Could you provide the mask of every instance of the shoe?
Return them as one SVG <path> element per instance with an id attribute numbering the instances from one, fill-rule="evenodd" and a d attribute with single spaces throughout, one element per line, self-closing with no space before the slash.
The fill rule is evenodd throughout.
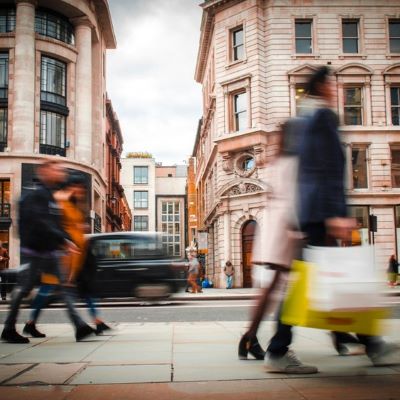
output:
<path id="1" fill-rule="evenodd" d="M 46 335 L 37 330 L 35 323 L 26 323 L 23 329 L 23 333 L 27 335 L 30 335 L 35 338 L 42 338 L 46 337 Z"/>
<path id="2" fill-rule="evenodd" d="M 244 360 L 248 359 L 248 353 L 250 353 L 255 359 L 260 360 L 264 360 L 265 352 L 260 345 L 256 336 L 250 337 L 245 334 L 242 337 L 239 343 L 238 350 L 238 355 L 239 359 Z"/>
<path id="3" fill-rule="evenodd" d="M 91 335 L 96 333 L 96 331 L 88 325 L 87 324 L 83 324 L 85 325 L 80 326 L 76 329 L 75 338 L 76 336 L 76 341 L 79 341 Z"/>
<path id="4" fill-rule="evenodd" d="M 30 342 L 29 339 L 21 335 L 14 329 L 3 329 L 1 336 L 2 340 L 3 340 L 9 343 L 25 344 Z"/>
<path id="5" fill-rule="evenodd" d="M 264 362 L 265 368 L 268 372 L 272 372 L 292 374 L 313 374 L 318 373 L 317 367 L 303 364 L 297 357 L 293 351 L 289 350 L 284 356 L 275 358 L 271 356 L 267 351 Z"/>
<path id="6" fill-rule="evenodd" d="M 111 330 L 111 327 L 104 323 L 105 322 L 101 322 L 97 324 L 96 323 L 96 327 L 95 334 L 98 335 L 102 334 L 104 331 Z"/>
<path id="7" fill-rule="evenodd" d="M 374 366 L 378 367 L 383 366 L 387 366 L 396 364 L 400 364 L 400 348 L 398 345 L 389 343 L 382 343 L 381 347 L 378 352 L 369 355 L 369 357 L 372 362 Z"/>

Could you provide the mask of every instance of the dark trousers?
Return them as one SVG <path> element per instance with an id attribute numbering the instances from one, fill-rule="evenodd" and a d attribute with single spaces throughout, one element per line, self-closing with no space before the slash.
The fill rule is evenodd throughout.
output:
<path id="1" fill-rule="evenodd" d="M 12 294 L 10 309 L 4 325 L 5 325 L 5 329 L 15 329 L 15 325 L 17 320 L 20 306 L 22 301 L 40 281 L 42 271 L 51 273 L 59 277 L 61 283 L 61 275 L 59 271 L 59 261 L 58 257 L 49 255 L 45 257 L 35 256 L 30 256 L 27 260 L 29 266 L 22 280 L 14 290 Z M 77 312 L 74 305 L 73 298 L 65 287 L 60 284 L 61 295 L 63 300 L 67 307 L 68 315 L 72 322 L 76 328 L 84 324 L 84 323 Z"/>
<path id="2" fill-rule="evenodd" d="M 278 318 L 278 320 L 276 333 L 272 338 L 268 347 L 267 350 L 272 356 L 281 357 L 287 352 L 292 340 L 292 326 L 283 324 Z M 335 241 L 327 236 L 324 223 L 316 223 L 314 224 L 309 224 L 302 227 L 303 232 L 307 235 L 307 240 L 309 245 L 318 246 L 324 246 L 335 245 Z M 364 335 L 356 335 L 360 343 L 366 346 L 366 352 L 368 356 L 378 351 L 379 347 L 382 345 L 382 341 L 379 337 Z M 347 333 L 333 332 L 339 342 L 346 342 L 346 337 Z"/>
<path id="3" fill-rule="evenodd" d="M 0 288 L 1 296 L 2 299 L 6 299 L 7 290 L 8 278 L 6 275 L 7 274 L 5 274 L 1 276 Z"/>

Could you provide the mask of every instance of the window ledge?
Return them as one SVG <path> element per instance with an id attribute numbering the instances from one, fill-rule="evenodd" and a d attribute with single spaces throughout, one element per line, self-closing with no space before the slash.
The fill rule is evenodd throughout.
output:
<path id="1" fill-rule="evenodd" d="M 228 69 L 234 67 L 234 66 L 247 63 L 247 58 L 246 58 L 239 60 L 228 63 L 225 67 L 225 69 Z"/>
<path id="2" fill-rule="evenodd" d="M 339 59 L 367 59 L 368 56 L 366 54 L 360 53 L 342 53 L 338 55 Z"/>
<path id="3" fill-rule="evenodd" d="M 386 59 L 399 58 L 400 58 L 400 53 L 387 53 L 386 55 Z"/>
<path id="4" fill-rule="evenodd" d="M 295 53 L 297 54 L 292 54 L 291 58 L 294 59 L 318 59 L 320 58 L 320 54 L 315 53 L 309 54 L 299 54 Z"/>

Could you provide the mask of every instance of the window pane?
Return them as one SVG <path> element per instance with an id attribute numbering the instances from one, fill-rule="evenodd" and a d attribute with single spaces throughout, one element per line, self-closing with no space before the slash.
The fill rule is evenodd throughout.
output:
<path id="1" fill-rule="evenodd" d="M 344 121 L 345 125 L 362 125 L 362 115 L 361 108 L 350 107 L 346 107 L 344 111 Z"/>
<path id="2" fill-rule="evenodd" d="M 391 105 L 394 106 L 398 106 L 400 105 L 399 101 L 400 95 L 399 97 L 400 88 L 398 87 L 391 87 Z"/>
<path id="3" fill-rule="evenodd" d="M 242 112 L 238 114 L 236 114 L 235 123 L 235 129 L 236 131 L 240 131 L 246 129 L 247 125 L 247 114 L 246 112 Z"/>
<path id="4" fill-rule="evenodd" d="M 344 21 L 342 25 L 343 33 L 343 37 L 354 37 L 352 38 L 358 37 L 358 22 L 356 21 Z"/>
<path id="5" fill-rule="evenodd" d="M 355 87 L 353 88 L 346 88 L 345 91 L 345 105 L 361 105 L 361 88 L 359 87 Z"/>
<path id="6" fill-rule="evenodd" d="M 308 54 L 312 53 L 312 43 L 311 39 L 296 39 L 296 53 L 303 54 Z"/>
<path id="7" fill-rule="evenodd" d="M 398 126 L 396 125 L 400 125 L 400 107 L 396 107 L 395 109 L 394 106 L 391 110 L 392 118 L 392 124 Z"/>
<path id="8" fill-rule="evenodd" d="M 1 98 L 7 98 L 8 96 L 6 91 L 2 90 L 1 89 L 5 89 L 8 88 L 8 57 L 8 53 L 0 53 L 0 95 Z"/>
<path id="9" fill-rule="evenodd" d="M 240 29 L 233 32 L 233 45 L 235 46 L 242 45 L 243 43 L 243 29 Z"/>
<path id="10" fill-rule="evenodd" d="M 239 45 L 241 46 L 234 47 L 234 61 L 240 60 L 244 58 L 244 47 L 243 45 Z"/>
<path id="11" fill-rule="evenodd" d="M 296 38 L 306 37 L 311 38 L 311 25 L 312 25 L 311 21 L 301 21 L 297 20 L 295 23 L 295 34 Z"/>
<path id="12" fill-rule="evenodd" d="M 246 111 L 247 106 L 246 101 L 246 95 L 245 93 L 241 93 L 234 96 L 235 106 L 234 104 L 235 109 L 235 113 Z"/>
<path id="13" fill-rule="evenodd" d="M 400 53 L 400 39 L 390 39 L 390 52 L 393 53 Z"/>
<path id="14" fill-rule="evenodd" d="M 400 38 L 400 19 L 398 20 L 390 20 L 389 23 L 389 34 L 390 38 L 396 38 L 394 37 Z"/>
<path id="15" fill-rule="evenodd" d="M 366 148 L 352 148 L 352 163 L 353 183 L 353 187 L 356 189 L 364 188 L 368 188 L 367 172 L 366 153 Z"/>
<path id="16" fill-rule="evenodd" d="M 343 52 L 346 53 L 358 53 L 358 39 L 343 39 Z"/>
<path id="17" fill-rule="evenodd" d="M 0 145 L 7 145 L 7 129 L 8 117 L 8 113 L 6 108 L 1 108 L 0 111 Z"/>
<path id="18" fill-rule="evenodd" d="M 357 230 L 352 232 L 352 241 L 351 245 L 355 246 L 360 245 L 369 245 L 369 210 L 367 206 L 348 206 L 348 212 L 349 216 L 356 219 L 357 226 Z"/>
<path id="19" fill-rule="evenodd" d="M 65 147 L 65 116 L 51 112 L 45 111 L 41 111 L 41 122 L 40 143 L 43 144 L 63 148 Z"/>

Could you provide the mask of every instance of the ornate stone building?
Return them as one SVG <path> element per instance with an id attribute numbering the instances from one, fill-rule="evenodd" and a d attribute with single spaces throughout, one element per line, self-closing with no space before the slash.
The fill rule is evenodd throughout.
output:
<path id="1" fill-rule="evenodd" d="M 32 186 L 35 180 L 35 165 L 45 157 L 58 157 L 64 160 L 68 168 L 80 171 L 87 179 L 88 194 L 87 211 L 94 230 L 105 230 L 107 181 L 105 153 L 106 149 L 106 50 L 117 47 L 107 0 L 18 0 L 0 3 L 0 178 L 2 191 L 0 223 L 0 239 L 8 243 L 11 257 L 11 266 L 19 265 L 19 244 L 16 222 L 17 218 L 16 209 L 17 202 L 24 188 Z"/>
<path id="2" fill-rule="evenodd" d="M 233 263 L 236 271 L 235 286 L 251 286 L 251 252 L 255 228 L 268 229 L 262 217 L 268 190 L 266 175 L 269 159 L 275 153 L 280 124 L 290 116 L 295 116 L 300 108 L 305 84 L 310 74 L 320 65 L 330 65 L 335 73 L 337 97 L 337 110 L 342 124 L 342 138 L 348 162 L 348 180 L 349 212 L 358 219 L 362 244 L 375 241 L 377 263 L 384 268 L 390 254 L 400 251 L 400 134 L 399 126 L 400 104 L 400 9 L 398 0 L 390 0 L 380 4 L 370 0 L 352 2 L 341 0 L 326 1 L 322 0 L 297 1 L 291 0 L 208 0 L 201 4 L 203 15 L 195 78 L 203 87 L 203 113 L 192 156 L 196 158 L 197 229 L 208 234 L 207 274 L 219 285 L 223 282 L 223 265 L 229 258 Z M 371 215 L 377 216 L 377 231 L 372 233 L 373 219 Z"/>

